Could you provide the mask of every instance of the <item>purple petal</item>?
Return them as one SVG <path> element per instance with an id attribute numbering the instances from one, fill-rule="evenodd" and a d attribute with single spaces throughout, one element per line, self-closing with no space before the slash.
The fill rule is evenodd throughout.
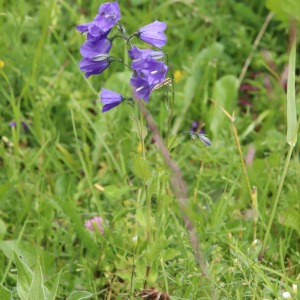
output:
<path id="1" fill-rule="evenodd" d="M 164 55 L 165 54 L 161 51 L 156 51 L 148 49 L 140 49 L 135 46 L 130 50 L 128 52 L 130 57 L 133 59 L 132 64 L 131 66 L 133 70 L 137 70 L 142 69 L 146 62 L 148 58 L 153 59 L 159 59 L 163 57 Z"/>
<path id="2" fill-rule="evenodd" d="M 152 88 L 150 84 L 145 80 L 142 78 L 138 76 L 136 77 L 132 77 L 130 80 L 131 85 L 134 87 L 134 93 L 137 98 L 140 98 L 144 99 L 145 102 L 148 102 L 151 92 Z"/>
<path id="3" fill-rule="evenodd" d="M 147 31 L 160 32 L 164 31 L 166 28 L 166 24 L 165 22 L 161 22 L 156 20 L 156 21 L 153 22 L 147 25 L 146 25 L 139 29 L 139 33 Z"/>
<path id="4" fill-rule="evenodd" d="M 110 2 L 102 4 L 99 8 L 98 13 L 94 20 L 98 27 L 99 27 L 104 31 L 110 30 L 120 19 L 120 9 L 117 1 L 113 2 Z"/>
<path id="5" fill-rule="evenodd" d="M 121 95 L 113 91 L 102 88 L 101 92 L 100 101 L 105 104 L 102 108 L 102 111 L 103 113 L 108 111 L 113 108 L 119 105 L 124 99 Z"/>
<path id="6" fill-rule="evenodd" d="M 156 61 L 152 59 L 147 59 L 149 60 L 145 60 L 145 62 L 142 68 L 138 70 L 137 71 L 138 75 L 148 82 L 150 85 L 154 85 L 164 81 L 168 68 L 164 63 L 160 61 Z"/>
<path id="7" fill-rule="evenodd" d="M 145 42 L 151 45 L 155 46 L 159 48 L 163 47 L 166 43 L 167 39 L 166 35 L 162 32 L 143 32 L 139 34 L 139 38 Z"/>
<path id="8" fill-rule="evenodd" d="M 109 65 L 110 63 L 107 61 L 109 60 L 97 61 L 92 60 L 94 59 L 88 58 L 84 58 L 79 62 L 79 66 L 81 71 L 86 72 L 85 77 L 89 77 L 91 75 L 97 74 L 101 74 Z"/>
<path id="9" fill-rule="evenodd" d="M 160 48 L 166 44 L 167 38 L 165 34 L 163 32 L 166 28 L 166 24 L 167 23 L 163 22 L 156 21 L 143 27 L 139 29 L 138 33 L 138 37 L 147 43 L 155 46 Z"/>
<path id="10" fill-rule="evenodd" d="M 113 91 L 103 88 L 101 90 L 101 94 L 100 99 L 102 103 L 106 104 L 110 104 L 123 101 L 123 96 Z"/>
<path id="11" fill-rule="evenodd" d="M 102 113 L 106 112 L 119 105 L 121 102 L 120 103 L 116 103 L 106 104 L 102 107 Z"/>
<path id="12" fill-rule="evenodd" d="M 80 52 L 83 57 L 92 58 L 100 54 L 107 54 L 110 50 L 112 46 L 112 44 L 109 39 L 105 38 L 103 38 L 95 41 L 87 40 L 80 48 Z"/>
<path id="13" fill-rule="evenodd" d="M 94 22 L 90 22 L 82 24 L 76 26 L 76 28 L 79 32 L 83 33 L 88 32 L 88 30 L 89 26 Z"/>

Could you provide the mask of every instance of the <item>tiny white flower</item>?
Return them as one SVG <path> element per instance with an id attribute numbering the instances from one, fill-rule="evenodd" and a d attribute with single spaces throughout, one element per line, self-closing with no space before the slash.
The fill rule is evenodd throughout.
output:
<path id="1" fill-rule="evenodd" d="M 284 299 L 291 299 L 291 294 L 288 292 L 283 292 L 282 295 Z"/>

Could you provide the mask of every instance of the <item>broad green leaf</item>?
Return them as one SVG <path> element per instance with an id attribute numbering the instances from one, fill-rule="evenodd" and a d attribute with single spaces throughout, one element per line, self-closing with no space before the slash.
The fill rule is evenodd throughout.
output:
<path id="1" fill-rule="evenodd" d="M 169 151 L 170 151 L 176 147 L 180 144 L 182 139 L 179 137 L 172 134 L 169 136 L 168 143 L 167 147 Z"/>
<path id="2" fill-rule="evenodd" d="M 287 143 L 292 146 L 296 146 L 295 145 L 297 141 L 297 136 L 296 132 L 297 128 L 296 103 L 295 80 L 296 55 L 296 41 L 294 41 L 291 49 L 289 61 L 289 67 L 287 87 Z"/>
<path id="3" fill-rule="evenodd" d="M 180 255 L 180 252 L 178 250 L 174 249 L 165 249 L 167 250 L 163 250 L 160 255 L 163 260 L 166 261 L 175 259 L 176 257 Z"/>
<path id="4" fill-rule="evenodd" d="M 281 224 L 293 229 L 297 231 L 300 236 L 300 214 L 298 210 L 297 212 L 297 209 L 293 208 L 295 209 L 290 208 L 279 213 L 278 218 L 278 220 Z"/>
<path id="5" fill-rule="evenodd" d="M 29 292 L 33 277 L 33 273 L 29 267 L 20 259 L 16 252 L 14 252 L 14 257 L 17 270 L 18 277 L 17 278 L 17 292 L 19 296 L 22 300 L 24 299 L 28 299 L 27 296 Z"/>
<path id="6" fill-rule="evenodd" d="M 63 197 L 67 195 L 69 188 L 69 184 L 70 178 L 68 174 L 64 174 L 59 176 L 58 177 L 55 183 L 55 188 L 54 188 L 56 196 L 57 195 Z"/>
<path id="7" fill-rule="evenodd" d="M 47 282 L 47 286 L 49 287 L 49 293 L 47 297 L 47 300 L 55 300 L 56 295 L 60 279 L 61 274 L 61 270 L 60 272 L 51 277 Z M 51 287 L 48 286 L 51 285 Z"/>
<path id="8" fill-rule="evenodd" d="M 160 237 L 160 238 L 156 240 L 150 245 L 149 245 L 145 254 L 149 261 L 154 261 L 162 257 L 162 251 L 166 249 L 167 249 L 169 243 L 170 242 L 162 237 Z"/>
<path id="9" fill-rule="evenodd" d="M 300 22 L 300 1 L 298 0 L 284 0 L 286 1 L 278 0 L 267 0 L 266 3 L 266 7 L 276 15 L 274 16 L 284 22 L 288 23 L 291 18 L 293 18 L 299 22 Z"/>
<path id="10" fill-rule="evenodd" d="M 232 75 L 225 75 L 218 80 L 215 84 L 213 90 L 213 94 L 212 99 L 225 109 L 231 115 L 235 106 L 233 105 L 236 101 L 238 91 L 239 83 L 238 78 Z M 216 137 L 223 126 L 223 123 L 226 117 L 221 109 L 213 105 L 212 107 L 210 128 L 212 132 L 214 137 Z"/>
<path id="11" fill-rule="evenodd" d="M 41 267 L 39 262 L 37 262 L 37 263 L 31 284 L 27 298 L 27 300 L 34 300 L 32 299 L 45 300 L 46 298 L 46 293 L 47 291 L 43 284 L 43 276 Z"/>
<path id="12" fill-rule="evenodd" d="M 18 256 L 23 258 L 23 261 L 26 261 L 26 264 L 31 267 L 35 265 L 36 261 L 37 254 L 39 254 L 40 260 L 43 266 L 46 273 L 50 274 L 54 272 L 53 269 L 55 269 L 54 264 L 54 260 L 55 258 L 53 254 L 46 251 L 41 247 L 28 242 L 15 240 L 6 240 L 4 241 L 0 241 L 0 249 L 5 255 L 9 259 L 13 258 L 15 251 L 18 255 Z"/>
<path id="13" fill-rule="evenodd" d="M 13 298 L 12 299 L 12 294 L 10 290 L 7 289 L 0 284 L 0 299 L 3 300 L 12 300 Z"/>
<path id="14" fill-rule="evenodd" d="M 71 293 L 67 299 L 68 300 L 75 300 L 88 299 L 94 296 L 95 295 L 91 293 L 86 291 L 75 291 Z"/>
<path id="15" fill-rule="evenodd" d="M 144 181 L 144 182 L 148 182 L 151 178 L 152 176 L 150 168 L 146 160 L 141 157 L 142 156 L 136 155 L 135 155 L 133 159 L 133 167 L 134 171 L 138 177 Z"/>

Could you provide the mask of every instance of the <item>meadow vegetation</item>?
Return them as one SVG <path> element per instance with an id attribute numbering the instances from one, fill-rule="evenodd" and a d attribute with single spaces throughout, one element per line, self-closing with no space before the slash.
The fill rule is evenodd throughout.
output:
<path id="1" fill-rule="evenodd" d="M 299 82 L 300 59 L 296 34 L 300 27 L 300 2 L 296 0 L 284 1 L 272 0 L 230 1 L 120 0 L 121 20 L 129 34 L 157 19 L 167 23 L 167 43 L 163 50 L 168 56 L 168 63 L 173 70 L 175 98 L 170 119 L 170 104 L 166 99 L 166 86 L 154 92 L 146 106 L 181 173 L 187 188 L 188 199 L 181 205 L 171 179 L 174 173 L 165 160 L 153 138 L 153 131 L 139 111 L 138 102 L 133 107 L 125 103 L 102 115 L 99 94 L 102 87 L 128 95 L 132 93 L 129 81 L 131 73 L 125 65 L 114 63 L 100 75 L 86 78 L 77 65 L 81 57 L 79 49 L 85 38 L 74 27 L 92 19 L 103 1 L 61 0 L 34 1 L 16 0 L 0 0 L 0 271 L 0 299 L 183 299 L 293 299 L 297 299 L 297 286 L 300 282 L 300 177 L 299 144 L 295 143 L 297 136 L 297 121 L 300 113 Z M 204 131 L 212 142 L 211 147 L 180 133 L 192 129 Z M 113 56 L 124 58 L 128 65 L 127 44 L 120 39 L 113 44 Z M 86 221 L 96 217 L 102 218 L 101 229 Z M 136 46 L 147 47 L 136 39 Z"/>

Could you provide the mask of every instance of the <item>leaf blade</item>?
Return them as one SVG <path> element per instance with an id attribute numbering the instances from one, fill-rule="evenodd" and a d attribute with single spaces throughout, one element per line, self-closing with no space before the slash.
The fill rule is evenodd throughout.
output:
<path id="1" fill-rule="evenodd" d="M 294 147 L 296 143 L 297 139 L 296 131 L 297 129 L 296 103 L 295 80 L 296 55 L 296 42 L 294 39 L 290 54 L 289 61 L 288 81 L 287 84 L 287 143 L 292 146 Z"/>

